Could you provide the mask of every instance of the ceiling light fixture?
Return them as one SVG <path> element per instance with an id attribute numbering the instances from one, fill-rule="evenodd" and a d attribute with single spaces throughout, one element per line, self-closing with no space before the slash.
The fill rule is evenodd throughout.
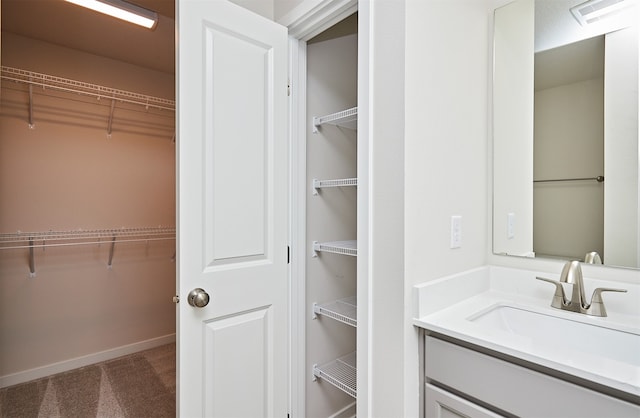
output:
<path id="1" fill-rule="evenodd" d="M 600 21 L 604 19 L 625 11 L 631 7 L 636 6 L 637 2 L 636 0 L 590 0 L 573 7 L 570 10 L 576 20 L 583 26 Z"/>
<path id="2" fill-rule="evenodd" d="M 150 29 L 154 29 L 158 20 L 158 16 L 156 12 L 148 10 L 133 4 L 120 0 L 65 0 L 68 2 L 91 9 L 95 11 L 109 15 L 144 27 Z"/>

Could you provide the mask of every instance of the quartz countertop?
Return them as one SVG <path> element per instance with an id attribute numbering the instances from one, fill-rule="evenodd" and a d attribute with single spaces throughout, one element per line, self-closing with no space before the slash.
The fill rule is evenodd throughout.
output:
<path id="1" fill-rule="evenodd" d="M 597 317 L 551 308 L 550 303 L 555 289 L 552 285 L 535 279 L 536 276 L 558 280 L 558 275 L 494 266 L 483 267 L 415 286 L 414 291 L 415 325 L 419 327 L 519 359 L 546 367 L 630 394 L 640 399 L 640 350 L 628 361 L 621 361 L 595 354 L 589 350 L 566 346 L 553 338 L 548 341 L 534 340 L 473 321 L 473 319 L 497 306 L 507 306 L 590 325 L 612 329 L 636 335 L 640 342 L 640 285 L 636 284 L 584 279 L 585 293 L 589 299 L 595 287 L 614 287 L 627 289 L 628 293 L 606 293 L 603 297 L 608 313 L 607 317 Z M 586 344 L 598 344 L 589 340 Z"/>

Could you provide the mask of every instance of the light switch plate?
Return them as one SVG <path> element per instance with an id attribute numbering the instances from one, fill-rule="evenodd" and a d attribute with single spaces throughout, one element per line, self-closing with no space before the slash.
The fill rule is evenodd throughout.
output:
<path id="1" fill-rule="evenodd" d="M 507 238 L 512 240 L 515 236 L 515 213 L 508 213 L 507 226 Z"/>
<path id="2" fill-rule="evenodd" d="M 450 248 L 454 249 L 455 248 L 460 248 L 462 243 L 461 226 L 461 221 L 462 217 L 457 215 L 451 217 L 451 237 Z"/>

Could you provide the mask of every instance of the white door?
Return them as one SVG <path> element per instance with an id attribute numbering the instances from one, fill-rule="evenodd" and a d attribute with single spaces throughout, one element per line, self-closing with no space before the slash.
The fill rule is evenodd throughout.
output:
<path id="1" fill-rule="evenodd" d="M 178 320 L 178 410 L 181 417 L 260 417 L 267 416 L 286 417 L 288 406 L 288 198 L 287 87 L 287 29 L 224 0 L 178 0 L 178 275 L 179 291 Z M 193 302 L 204 307 L 191 306 L 188 295 L 195 289 L 200 289 Z"/>

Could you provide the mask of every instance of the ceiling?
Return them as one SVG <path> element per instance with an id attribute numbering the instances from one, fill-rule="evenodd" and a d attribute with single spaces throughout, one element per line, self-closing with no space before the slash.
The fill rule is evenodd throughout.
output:
<path id="1" fill-rule="evenodd" d="M 5 31 L 129 63 L 167 73 L 175 73 L 175 11 L 174 0 L 127 0 L 131 3 L 155 11 L 159 14 L 159 22 L 153 31 L 115 19 L 61 0 L 1 0 L 1 30 Z"/>

